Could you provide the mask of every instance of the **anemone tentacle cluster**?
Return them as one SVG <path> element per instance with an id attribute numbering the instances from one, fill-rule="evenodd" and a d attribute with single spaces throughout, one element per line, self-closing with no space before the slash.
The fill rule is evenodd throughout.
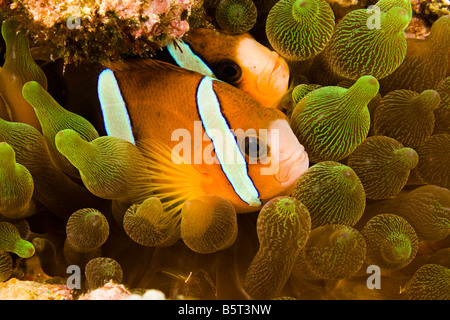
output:
<path id="1" fill-rule="evenodd" d="M 252 29 L 256 22 L 257 16 L 257 10 L 255 4 L 250 0 L 240 1 L 232 0 L 221 0 L 217 5 L 215 12 L 215 17 L 218 24 L 222 29 L 234 34 L 244 33 Z"/>

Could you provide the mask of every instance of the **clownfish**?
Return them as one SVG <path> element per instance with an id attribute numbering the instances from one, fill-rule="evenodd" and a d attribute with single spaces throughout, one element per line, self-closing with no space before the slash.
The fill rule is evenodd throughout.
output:
<path id="1" fill-rule="evenodd" d="M 308 155 L 292 131 L 285 115 L 277 109 L 265 107 L 244 92 L 222 81 L 160 61 L 151 59 L 140 59 L 109 64 L 98 76 L 98 95 L 108 135 L 122 138 L 137 145 L 145 156 L 146 166 L 153 174 L 151 185 L 143 186 L 159 196 L 162 202 L 183 203 L 205 194 L 218 195 L 230 201 L 238 213 L 258 211 L 264 203 L 276 196 L 290 194 L 296 181 L 306 170 L 309 164 Z"/>
<path id="2" fill-rule="evenodd" d="M 189 30 L 184 39 L 194 54 L 206 64 L 217 78 L 226 82 L 242 90 L 267 107 L 277 107 L 279 102 L 288 89 L 290 76 L 288 64 L 278 53 L 269 49 L 258 42 L 248 33 L 235 35 L 226 33 L 219 30 L 203 28 Z"/>

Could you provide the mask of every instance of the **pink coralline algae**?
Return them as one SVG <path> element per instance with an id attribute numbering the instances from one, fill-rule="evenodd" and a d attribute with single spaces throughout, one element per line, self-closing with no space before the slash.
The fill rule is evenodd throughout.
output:
<path id="1" fill-rule="evenodd" d="M 112 282 L 108 282 L 102 287 L 94 290 L 80 297 L 79 300 L 121 300 L 125 299 L 131 295 L 131 294 L 124 286 L 120 284 L 116 284 Z"/>
<path id="2" fill-rule="evenodd" d="M 84 0 L 80 1 L 70 0 L 25 0 L 21 1 L 8 0 L 0 2 L 0 9 L 5 11 L 6 15 L 19 21 L 24 29 L 30 34 L 35 46 L 39 46 L 51 54 L 51 59 L 63 57 L 66 63 L 86 61 L 104 62 L 132 55 L 151 55 L 164 46 L 172 39 L 183 36 L 189 29 L 189 24 L 187 20 L 190 15 L 192 7 L 196 5 L 197 0 Z"/>

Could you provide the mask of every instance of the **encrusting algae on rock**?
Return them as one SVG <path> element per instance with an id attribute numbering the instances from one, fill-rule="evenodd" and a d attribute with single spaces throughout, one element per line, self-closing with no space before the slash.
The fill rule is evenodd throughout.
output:
<path id="1" fill-rule="evenodd" d="M 450 263 L 449 80 L 448 11 L 419 12 L 417 1 L 401 0 L 360 1 L 308 0 L 253 1 L 203 0 L 79 1 L 1 0 L 2 41 L 0 49 L 0 299 L 278 299 L 449 299 L 448 283 Z M 381 289 L 368 289 L 369 266 L 381 269 Z M 185 61 L 196 61 L 186 70 L 173 54 L 175 47 Z M 67 267 L 81 271 L 73 283 Z"/>
<path id="2" fill-rule="evenodd" d="M 7 16 L 16 18 L 24 23 L 21 27 L 28 31 L 37 45 L 43 46 L 47 52 L 51 52 L 52 59 L 63 58 L 68 63 L 85 61 L 83 60 L 106 61 L 118 58 L 122 55 L 139 54 L 153 54 L 170 40 L 182 36 L 189 28 L 188 17 L 195 1 L 189 0 L 138 1 L 130 0 L 115 1 L 105 0 L 101 1 L 89 0 L 78 1 L 36 0 L 17 1 L 5 0 L 0 6 L 0 10 L 5 10 Z"/>

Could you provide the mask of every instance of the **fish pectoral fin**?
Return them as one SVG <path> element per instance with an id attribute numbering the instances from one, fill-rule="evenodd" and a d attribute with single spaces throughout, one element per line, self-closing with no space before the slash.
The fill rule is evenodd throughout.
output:
<path id="1" fill-rule="evenodd" d="M 141 186 L 142 194 L 142 201 L 150 195 L 158 197 L 161 201 L 165 210 L 176 211 L 180 210 L 186 201 L 192 200 L 197 198 L 201 195 L 205 194 L 205 183 L 208 184 L 207 180 L 209 179 L 207 173 L 199 171 L 195 165 L 184 163 L 181 157 L 172 152 L 172 149 L 164 143 L 158 140 L 146 140 L 137 142 L 138 147 L 144 156 L 144 160 L 145 174 L 151 176 L 151 182 L 143 182 L 146 184 Z"/>

